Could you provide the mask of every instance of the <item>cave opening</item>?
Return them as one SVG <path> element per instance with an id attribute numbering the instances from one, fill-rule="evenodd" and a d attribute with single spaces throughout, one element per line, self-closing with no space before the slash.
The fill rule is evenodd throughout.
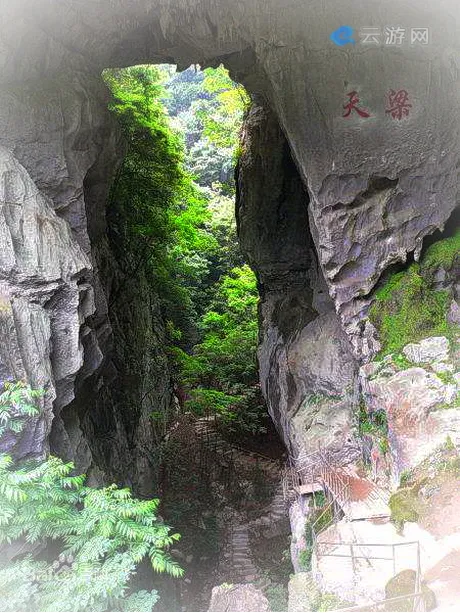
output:
<path id="1" fill-rule="evenodd" d="M 249 110 L 250 98 L 242 86 L 233 82 L 224 66 L 202 70 L 196 64 L 180 72 L 173 65 L 143 65 L 103 71 L 103 79 L 111 94 L 109 109 L 121 128 L 122 137 L 117 144 L 125 153 L 114 175 L 103 222 L 104 231 L 97 234 L 101 222 L 95 222 L 92 244 L 99 262 L 113 341 L 109 360 L 103 362 L 94 376 L 81 380 L 82 393 L 61 414 L 54 427 L 55 452 L 64 453 L 62 442 L 80 428 L 87 434 L 95 464 L 104 465 L 119 485 L 130 485 L 136 495 L 159 497 L 161 517 L 182 535 L 170 552 L 186 571 L 184 579 L 155 578 L 155 585 L 160 585 L 162 610 L 204 610 L 209 604 L 212 587 L 221 583 L 258 583 L 278 608 L 285 608 L 289 573 L 289 527 L 282 480 L 286 451 L 270 417 L 260 389 L 257 360 L 259 284 L 239 245 L 235 215 L 235 185 L 243 122 Z M 94 197 L 94 169 L 85 180 L 88 218 Z M 140 587 L 147 587 L 151 578 L 149 569 L 139 575 Z M 122 466 L 121 457 L 130 457 L 130 464 Z M 120 450 L 120 438 L 128 451 Z"/>

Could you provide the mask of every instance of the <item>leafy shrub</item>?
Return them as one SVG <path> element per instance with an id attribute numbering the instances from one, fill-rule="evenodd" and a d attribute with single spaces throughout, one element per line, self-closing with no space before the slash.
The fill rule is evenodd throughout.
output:
<path id="1" fill-rule="evenodd" d="M 22 381 L 16 382 L 12 382 L 6 381 L 0 394 L 0 437 L 8 430 L 15 433 L 19 433 L 22 429 L 25 421 L 28 417 L 36 416 L 39 412 L 34 400 L 42 396 L 43 392 L 40 390 L 33 390 Z"/>
<path id="2" fill-rule="evenodd" d="M 156 517 L 159 500 L 139 500 L 132 497 L 128 488 L 121 489 L 114 485 L 98 489 L 85 486 L 85 475 L 72 475 L 74 465 L 51 456 L 42 463 L 28 462 L 16 467 L 9 456 L 0 455 L 0 545 L 25 542 L 37 547 L 29 547 L 29 554 L 11 561 L 5 560 L 0 567 L 0 609 L 7 611 L 47 611 L 136 610 L 150 610 L 158 598 L 156 590 L 130 593 L 129 584 L 142 560 L 149 559 L 154 570 L 158 572 L 166 572 L 176 577 L 181 576 L 183 571 L 165 550 L 180 537 Z M 11 384 L 5 391 L 14 404 L 10 406 L 5 399 L 2 409 L 4 427 L 13 423 L 16 430 L 29 415 L 35 414 L 27 399 L 37 397 L 41 392 L 31 390 L 23 384 Z M 53 540 L 56 546 L 48 547 Z"/>
<path id="3" fill-rule="evenodd" d="M 143 501 L 132 498 L 129 490 L 111 486 L 100 489 L 84 487 L 84 476 L 69 476 L 73 466 L 52 457 L 38 466 L 13 470 L 10 459 L 3 456 L 0 462 L 0 492 L 2 496 L 0 504 L 0 544 L 24 538 L 29 542 L 45 543 L 50 539 L 64 543 L 59 558 L 69 560 L 68 566 L 60 566 L 57 560 L 50 561 L 28 557 L 0 570 L 0 609 L 5 610 L 101 610 L 132 610 L 133 603 L 137 602 L 150 603 L 148 611 L 158 598 L 157 591 L 129 594 L 129 584 L 143 558 L 149 558 L 154 570 L 180 577 L 182 570 L 163 550 L 180 537 L 176 534 L 170 534 L 170 529 L 157 519 L 158 500 Z M 18 608 L 18 593 L 23 593 L 21 603 Z M 34 589 L 24 589 L 24 582 Z"/>
<path id="4" fill-rule="evenodd" d="M 302 571 L 311 571 L 311 562 L 313 550 L 311 545 L 308 545 L 298 553 L 298 561 Z"/>
<path id="5" fill-rule="evenodd" d="M 270 610 L 275 612 L 278 611 L 287 611 L 288 601 L 288 596 L 287 589 L 284 585 L 271 583 L 265 590 L 265 594 L 270 604 Z"/>
<path id="6" fill-rule="evenodd" d="M 405 522 L 417 522 L 419 518 L 420 504 L 418 494 L 420 488 L 420 484 L 417 484 L 410 487 L 405 487 L 396 491 L 390 498 L 389 505 L 391 512 L 391 519 L 399 532 L 403 529 Z"/>

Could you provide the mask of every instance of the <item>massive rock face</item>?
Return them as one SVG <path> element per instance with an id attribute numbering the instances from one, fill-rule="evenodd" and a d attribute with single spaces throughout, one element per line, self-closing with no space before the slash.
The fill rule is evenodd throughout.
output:
<path id="1" fill-rule="evenodd" d="M 126 339 L 130 326 L 147 327 L 161 345 L 163 334 L 156 298 L 132 318 L 131 301 L 146 303 L 144 290 L 128 290 L 114 303 L 113 291 L 123 285 L 107 236 L 105 205 L 113 172 L 124 151 L 116 128 L 106 110 L 106 93 L 99 76 L 102 68 L 145 62 L 174 62 L 180 65 L 225 63 L 258 101 L 247 122 L 247 146 L 240 165 L 239 227 L 243 245 L 259 277 L 261 292 L 261 379 L 275 420 L 293 452 L 312 449 L 319 437 L 328 442 L 352 439 L 352 411 L 357 404 L 358 363 L 369 360 L 379 347 L 376 331 L 366 317 L 373 289 L 387 266 L 419 255 L 424 238 L 444 226 L 458 202 L 459 112 L 458 8 L 456 0 L 439 0 L 434 13 L 428 0 L 359 1 L 355 0 L 243 0 L 237 3 L 226 0 L 79 0 L 17 0 L 0 6 L 0 144 L 7 152 L 2 153 L 1 184 L 9 186 L 3 197 L 2 241 L 14 243 L 17 265 L 2 259 L 2 377 L 24 375 L 34 384 L 47 387 L 42 418 L 18 454 L 43 454 L 54 409 L 54 447 L 79 460 L 80 466 L 135 482 L 145 478 L 148 462 L 142 448 L 150 436 L 147 415 L 152 408 L 166 409 L 172 397 L 161 347 L 148 356 L 147 337 Z M 137 379 L 125 399 L 120 399 L 134 365 L 124 371 L 129 346 L 138 348 L 143 376 L 156 379 L 149 402 Z M 336 46 L 328 36 L 343 23 L 355 27 L 356 44 Z M 361 43 L 359 30 L 370 26 L 381 28 L 382 45 Z M 50 260 L 51 279 L 27 253 L 28 243 Z M 384 26 L 404 27 L 406 39 L 385 46 Z M 413 27 L 429 27 L 428 45 L 409 42 Z M 389 112 L 407 91 L 408 115 Z M 25 241 L 12 210 L 19 219 L 32 214 Z M 17 190 L 19 180 L 33 197 Z"/>
<path id="2" fill-rule="evenodd" d="M 1 440 L 1 447 L 24 457 L 35 455 L 41 456 L 48 448 L 48 438 L 53 417 L 52 401 L 57 411 L 72 399 L 75 376 L 83 365 L 83 349 L 79 333 L 80 321 L 95 311 L 89 281 L 90 261 L 73 238 L 68 224 L 56 215 L 48 198 L 40 192 L 25 169 L 8 150 L 0 148 L 0 198 L 2 205 L 0 220 L 0 302 L 1 358 L 0 371 L 2 378 L 27 379 L 33 387 L 45 389 L 41 414 L 29 421 L 27 428 L 21 434 L 11 435 Z"/>
<path id="3" fill-rule="evenodd" d="M 317 260 L 308 222 L 309 199 L 291 156 L 288 144 L 273 113 L 267 107 L 254 106 L 247 117 L 243 137 L 243 150 L 238 167 L 237 217 L 241 244 L 250 263 L 258 273 L 261 301 L 260 310 L 261 342 L 259 353 L 261 383 L 271 414 L 292 454 L 296 456 L 299 451 L 315 449 L 318 444 L 352 443 L 352 415 L 357 397 L 356 363 L 350 343 L 340 326 Z"/>

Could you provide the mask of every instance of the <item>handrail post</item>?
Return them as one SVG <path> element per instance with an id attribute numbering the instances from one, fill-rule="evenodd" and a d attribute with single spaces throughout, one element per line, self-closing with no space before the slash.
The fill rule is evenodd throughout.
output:
<path id="1" fill-rule="evenodd" d="M 420 541 L 417 544 L 417 563 L 416 582 L 416 586 L 415 590 L 417 594 L 421 594 L 421 573 L 420 550 Z M 423 597 L 419 595 L 414 600 L 413 605 L 414 603 L 413 609 L 419 611 L 423 611 L 424 608 Z"/>

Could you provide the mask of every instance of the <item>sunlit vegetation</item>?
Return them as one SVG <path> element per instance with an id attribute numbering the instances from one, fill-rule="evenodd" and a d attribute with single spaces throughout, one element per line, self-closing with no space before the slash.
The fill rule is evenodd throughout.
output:
<path id="1" fill-rule="evenodd" d="M 193 67 L 181 73 L 171 72 L 166 85 L 167 92 L 163 99 L 175 126 L 183 134 L 186 153 L 186 165 L 200 185 L 209 187 L 216 191 L 232 195 L 233 191 L 233 172 L 234 164 L 239 148 L 240 129 L 244 115 L 249 106 L 249 98 L 243 87 L 233 82 L 223 66 L 216 69 L 206 69 L 202 71 Z"/>
<path id="2" fill-rule="evenodd" d="M 460 252 L 460 234 L 458 230 L 454 235 L 437 241 L 427 248 L 420 262 L 411 264 L 406 270 L 391 275 L 375 293 L 375 299 L 369 313 L 370 318 L 379 331 L 382 347 L 380 356 L 390 353 L 398 353 L 406 344 L 416 342 L 426 337 L 442 335 L 453 340 L 456 334 L 453 325 L 448 322 L 448 307 L 451 297 L 449 292 L 445 290 L 433 291 L 433 273 L 441 268 L 448 272 L 458 260 Z"/>
<path id="3" fill-rule="evenodd" d="M 244 88 L 232 81 L 223 66 L 216 69 L 199 70 L 193 67 L 181 73 L 165 68 L 166 78 L 163 99 L 172 121 L 171 125 L 183 135 L 185 157 L 183 162 L 206 199 L 208 217 L 205 221 L 205 227 L 215 244 L 205 252 L 201 249 L 194 257 L 193 262 L 201 262 L 201 278 L 195 277 L 196 281 L 190 296 L 194 311 L 198 316 L 194 347 L 176 342 L 172 352 L 176 360 L 179 381 L 185 392 L 185 409 L 200 415 L 216 412 L 226 433 L 263 433 L 266 413 L 258 385 L 256 357 L 257 337 L 257 311 L 258 295 L 255 275 L 245 263 L 238 247 L 234 214 L 234 185 L 233 170 L 239 146 L 241 124 L 250 102 Z"/>
<path id="4" fill-rule="evenodd" d="M 264 431 L 263 419 L 265 412 L 258 385 L 258 376 L 255 350 L 257 345 L 258 332 L 257 323 L 257 305 L 258 299 L 255 276 L 247 265 L 235 269 L 220 279 L 211 309 L 206 312 L 201 320 L 202 341 L 195 346 L 192 355 L 188 355 L 181 351 L 176 353 L 181 373 L 182 380 L 188 391 L 186 407 L 199 415 L 216 413 L 228 432 L 257 434 Z"/>
<path id="5" fill-rule="evenodd" d="M 195 293 L 199 291 L 208 272 L 210 259 L 217 248 L 217 243 L 205 225 L 211 220 L 206 198 L 184 167 L 184 153 L 180 137 L 172 130 L 160 98 L 164 91 L 161 72 L 154 66 L 139 66 L 126 69 L 105 71 L 104 78 L 114 97 L 110 108 L 121 124 L 128 146 L 127 153 L 114 181 L 108 211 L 110 226 L 109 234 L 114 252 L 118 249 L 132 260 L 132 270 L 127 271 L 128 282 L 135 282 L 141 270 L 151 286 L 156 289 L 161 300 L 165 319 L 170 322 L 170 330 L 186 344 L 194 337 Z"/>
<path id="6" fill-rule="evenodd" d="M 454 235 L 438 241 L 429 246 L 423 258 L 422 265 L 424 269 L 435 269 L 441 267 L 447 270 L 451 268 L 456 260 L 460 259 L 460 231 L 457 231 Z"/>

